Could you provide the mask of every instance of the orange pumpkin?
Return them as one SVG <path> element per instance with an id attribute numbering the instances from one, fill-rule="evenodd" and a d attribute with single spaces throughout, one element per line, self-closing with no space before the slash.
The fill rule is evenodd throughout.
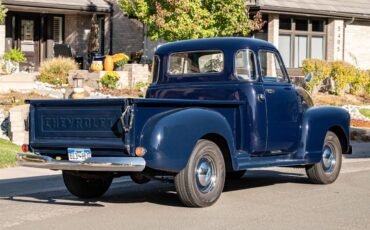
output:
<path id="1" fill-rule="evenodd" d="M 107 71 L 113 71 L 114 67 L 114 62 L 112 56 L 107 55 L 104 60 L 104 70 Z"/>

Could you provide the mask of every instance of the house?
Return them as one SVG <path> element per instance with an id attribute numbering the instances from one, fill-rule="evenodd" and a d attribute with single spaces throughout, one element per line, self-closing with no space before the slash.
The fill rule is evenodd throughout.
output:
<path id="1" fill-rule="evenodd" d="M 341 60 L 351 63 L 363 69 L 370 69 L 370 0 L 246 0 L 252 16 L 256 11 L 261 11 L 264 18 L 267 22 L 263 30 L 253 35 L 254 37 L 266 40 L 276 45 L 280 50 L 284 61 L 291 75 L 301 75 L 300 68 L 304 59 L 311 58 L 316 58 L 330 61 Z M 100 52 L 106 54 L 121 52 L 129 53 L 140 51 L 144 51 L 144 58 L 151 59 L 157 43 L 145 36 L 145 26 L 135 19 L 129 19 L 121 10 L 116 0 L 65 0 L 61 1 L 45 0 L 1 0 L 9 10 L 6 20 L 6 50 L 16 47 L 25 52 L 29 62 L 33 62 L 38 67 L 43 60 L 54 56 L 53 50 L 54 44 L 64 43 L 70 45 L 76 52 L 77 56 L 83 56 L 86 65 L 87 59 L 87 46 L 92 16 L 95 12 L 98 16 L 100 32 Z"/>
<path id="2" fill-rule="evenodd" d="M 349 62 L 363 69 L 370 69 L 370 4 L 369 0 L 286 0 L 282 1 L 278 0 L 248 0 L 251 14 L 252 13 L 260 10 L 267 23 L 262 31 L 253 35 L 257 38 L 263 39 L 273 43 L 281 52 L 285 64 L 288 68 L 290 73 L 294 75 L 300 75 L 299 69 L 302 65 L 303 60 L 309 58 L 321 59 L 330 61 L 339 60 Z"/>
<path id="3" fill-rule="evenodd" d="M 2 2 L 8 10 L 7 16 L 5 22 L 5 52 L 12 48 L 20 48 L 26 55 L 28 63 L 34 63 L 37 68 L 43 60 L 54 56 L 54 44 L 69 44 L 75 51 L 77 56 L 84 56 L 85 67 L 87 60 L 87 48 L 91 24 L 92 15 L 97 13 L 99 28 L 100 52 L 106 54 L 122 52 L 129 53 L 139 51 L 143 49 L 143 25 L 124 16 L 119 7 L 116 0 L 65 0 L 61 1 L 49 0 L 2 0 Z"/>

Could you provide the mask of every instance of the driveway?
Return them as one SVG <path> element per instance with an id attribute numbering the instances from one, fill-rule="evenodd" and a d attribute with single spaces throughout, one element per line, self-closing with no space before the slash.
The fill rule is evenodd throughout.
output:
<path id="1" fill-rule="evenodd" d="M 0 229 L 136 229 L 369 229 L 370 223 L 370 143 L 355 143 L 354 148 L 354 154 L 344 158 L 341 176 L 333 185 L 316 185 L 310 184 L 302 169 L 286 168 L 266 168 L 251 170 L 240 180 L 228 181 L 220 200 L 212 207 L 200 209 L 188 208 L 183 207 L 176 196 L 174 185 L 154 181 L 144 185 L 136 185 L 126 177 L 116 179 L 108 193 L 102 198 L 98 200 L 83 201 L 71 196 L 64 187 L 60 173 L 51 171 L 26 168 L 14 168 L 0 170 Z"/>

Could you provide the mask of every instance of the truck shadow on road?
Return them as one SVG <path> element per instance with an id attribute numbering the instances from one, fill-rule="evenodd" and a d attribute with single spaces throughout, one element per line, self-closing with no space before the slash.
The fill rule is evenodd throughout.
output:
<path id="1" fill-rule="evenodd" d="M 61 175 L 54 175 L 52 176 L 47 176 L 26 178 L 5 180 L 0 180 L 0 200 L 14 202 L 48 204 L 52 205 L 83 206 L 96 208 L 100 207 L 104 207 L 110 204 L 141 203 L 149 203 L 167 206 L 183 207 L 177 196 L 174 184 L 165 184 L 157 181 L 153 181 L 143 185 L 137 185 L 126 178 L 114 182 L 109 190 L 102 198 L 91 200 L 82 200 L 70 195 L 64 186 Z M 290 172 L 285 172 L 266 170 L 249 170 L 242 179 L 227 180 L 224 189 L 224 193 L 241 190 L 249 191 L 259 187 L 272 186 L 276 184 L 296 183 L 297 184 L 308 184 L 309 181 L 301 171 L 295 172 L 291 169 L 286 169 Z"/>

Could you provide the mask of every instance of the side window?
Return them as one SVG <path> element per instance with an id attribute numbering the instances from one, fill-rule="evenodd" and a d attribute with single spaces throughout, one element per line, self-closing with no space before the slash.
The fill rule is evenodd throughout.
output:
<path id="1" fill-rule="evenodd" d="M 160 60 L 158 56 L 154 56 L 152 68 L 151 75 L 151 77 L 149 81 L 151 83 L 156 83 L 158 79 L 159 75 L 159 70 Z"/>
<path id="2" fill-rule="evenodd" d="M 183 52 L 171 54 L 169 58 L 169 62 L 168 73 L 176 77 L 178 75 L 188 75 L 210 73 L 218 73 L 223 71 L 224 65 L 224 57 L 222 51 L 198 51 L 196 52 Z"/>
<path id="3" fill-rule="evenodd" d="M 250 50 L 239 50 L 235 58 L 235 67 L 236 75 L 239 79 L 246 80 L 254 80 L 257 78 L 256 69 L 256 59 L 254 53 Z"/>
<path id="4" fill-rule="evenodd" d="M 263 50 L 259 52 L 260 65 L 261 71 L 262 76 L 264 81 L 277 82 L 288 82 L 288 78 L 282 70 L 283 70 L 283 66 L 280 60 L 276 54 L 275 52 Z"/>

